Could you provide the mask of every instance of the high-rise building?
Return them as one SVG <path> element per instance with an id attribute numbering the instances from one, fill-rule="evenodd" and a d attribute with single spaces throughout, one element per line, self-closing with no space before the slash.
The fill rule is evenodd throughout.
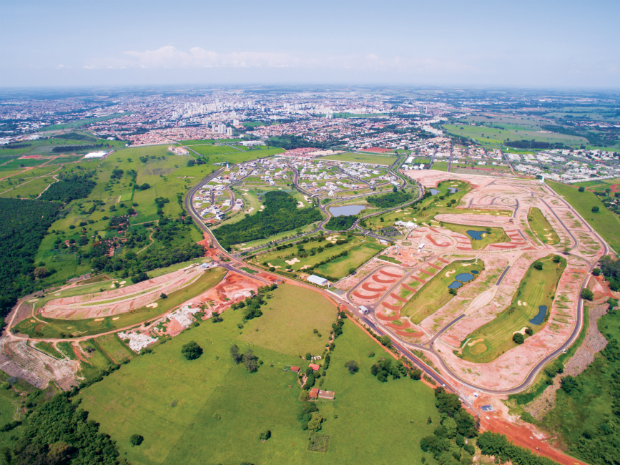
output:
<path id="1" fill-rule="evenodd" d="M 226 128 L 226 135 L 228 136 L 232 136 L 233 134 L 233 129 L 229 127 L 230 128 Z"/>

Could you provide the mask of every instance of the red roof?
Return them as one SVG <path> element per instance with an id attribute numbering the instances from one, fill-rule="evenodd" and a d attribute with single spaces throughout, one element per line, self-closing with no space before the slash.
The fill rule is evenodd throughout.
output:
<path id="1" fill-rule="evenodd" d="M 291 371 L 298 372 L 299 372 L 300 368 L 300 367 L 295 366 L 291 366 Z"/>
<path id="2" fill-rule="evenodd" d="M 317 399 L 319 395 L 319 389 L 317 388 L 312 388 L 310 391 L 310 398 Z"/>
<path id="3" fill-rule="evenodd" d="M 313 369 L 315 371 L 316 371 L 320 370 L 320 366 L 316 364 L 309 364 L 309 367 Z"/>

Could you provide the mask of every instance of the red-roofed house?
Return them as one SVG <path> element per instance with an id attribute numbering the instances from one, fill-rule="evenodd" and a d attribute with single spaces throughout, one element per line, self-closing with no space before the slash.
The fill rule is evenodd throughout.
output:
<path id="1" fill-rule="evenodd" d="M 309 367 L 313 369 L 313 371 L 318 371 L 320 370 L 320 366 L 317 364 L 309 364 Z"/>
<path id="2" fill-rule="evenodd" d="M 290 367 L 291 371 L 298 373 L 300 371 L 300 367 L 294 366 L 292 366 Z"/>
<path id="3" fill-rule="evenodd" d="M 311 399 L 317 399 L 319 395 L 320 390 L 317 388 L 312 388 L 309 393 Z"/>

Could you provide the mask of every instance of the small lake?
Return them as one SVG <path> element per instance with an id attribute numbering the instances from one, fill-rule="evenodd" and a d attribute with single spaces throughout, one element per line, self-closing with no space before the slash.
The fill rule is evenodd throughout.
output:
<path id="1" fill-rule="evenodd" d="M 351 216 L 356 215 L 360 212 L 367 208 L 362 205 L 347 205 L 345 206 L 333 207 L 329 208 L 329 212 L 330 212 L 332 216 L 336 217 L 343 216 Z"/>
<path id="2" fill-rule="evenodd" d="M 429 189 L 431 193 L 433 196 L 439 194 L 440 192 L 439 190 L 432 188 Z"/>
<path id="3" fill-rule="evenodd" d="M 542 305 L 540 306 L 539 307 L 539 312 L 533 319 L 529 320 L 530 323 L 535 325 L 539 325 L 543 322 L 546 315 L 547 310 L 547 306 L 543 305 Z"/>
<path id="4" fill-rule="evenodd" d="M 455 188 L 451 188 L 453 187 L 449 188 L 448 187 L 449 193 L 453 194 L 459 191 L 459 189 Z"/>
<path id="5" fill-rule="evenodd" d="M 462 283 L 458 281 L 454 281 L 447 287 L 450 289 L 457 289 L 462 286 Z"/>
<path id="6" fill-rule="evenodd" d="M 471 273 L 476 274 L 480 273 L 479 272 L 478 270 L 472 270 Z"/>
<path id="7" fill-rule="evenodd" d="M 482 240 L 483 238 L 483 236 L 482 235 L 488 233 L 485 231 L 467 230 L 467 233 L 472 239 L 477 240 Z"/>
<path id="8" fill-rule="evenodd" d="M 473 274 L 469 273 L 460 273 L 454 278 L 458 281 L 463 282 L 467 282 L 473 279 Z"/>

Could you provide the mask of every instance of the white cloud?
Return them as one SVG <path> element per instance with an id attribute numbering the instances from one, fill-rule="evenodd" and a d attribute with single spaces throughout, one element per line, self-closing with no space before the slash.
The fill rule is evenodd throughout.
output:
<path id="1" fill-rule="evenodd" d="M 405 58 L 397 56 L 386 58 L 371 53 L 363 55 L 342 55 L 298 54 L 271 52 L 240 52 L 222 53 L 206 50 L 200 47 L 194 47 L 186 51 L 180 50 L 173 46 L 165 46 L 154 50 L 138 51 L 127 51 L 123 53 L 124 57 L 94 60 L 83 67 L 87 69 L 123 69 L 132 68 L 155 69 L 227 68 L 289 68 L 330 69 L 389 70 L 409 72 L 461 72 L 476 73 L 477 69 L 473 66 L 461 63 L 424 58 Z"/>

